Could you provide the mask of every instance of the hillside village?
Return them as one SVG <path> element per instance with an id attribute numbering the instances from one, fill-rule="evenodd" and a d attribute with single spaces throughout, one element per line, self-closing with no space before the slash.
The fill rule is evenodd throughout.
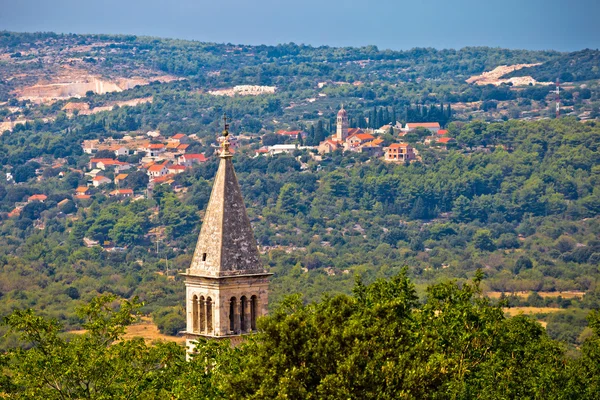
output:
<path id="1" fill-rule="evenodd" d="M 86 178 L 87 185 L 75 188 L 72 195 L 74 201 L 85 204 L 92 199 L 93 195 L 101 194 L 109 197 L 141 199 L 151 197 L 156 185 L 169 185 L 175 193 L 184 189 L 174 180 L 177 175 L 207 161 L 218 152 L 220 138 L 210 145 L 209 150 L 202 153 L 189 152 L 202 142 L 197 136 L 180 133 L 165 138 L 159 131 L 149 131 L 144 134 L 132 133 L 117 139 L 112 138 L 85 140 L 80 144 L 83 152 L 91 157 L 83 170 L 70 170 L 83 174 Z M 377 129 L 365 129 L 349 127 L 348 113 L 342 106 L 337 115 L 335 133 L 328 137 L 317 146 L 303 146 L 307 133 L 301 130 L 278 130 L 274 133 L 285 143 L 259 147 L 252 152 L 247 140 L 242 144 L 240 137 L 230 137 L 232 151 L 243 151 L 253 157 L 268 156 L 289 153 L 305 152 L 317 163 L 335 152 L 349 152 L 363 154 L 369 158 L 380 158 L 386 162 L 399 163 L 408 163 L 420 160 L 419 151 L 411 144 L 401 141 L 408 135 L 418 134 L 420 145 L 445 149 L 456 145 L 456 140 L 448 136 L 448 131 L 442 128 L 438 122 L 407 123 L 403 126 L 397 121 L 395 125 L 387 124 Z M 47 196 L 40 193 L 29 196 L 26 202 L 17 202 L 8 217 L 18 216 L 25 205 L 35 201 L 44 202 Z M 44 179 L 44 170 L 63 169 L 58 173 L 59 177 L 64 176 L 64 162 L 58 161 L 37 170 L 38 180 Z M 14 180 L 12 173 L 7 173 L 7 181 Z M 302 169 L 308 168 L 307 164 L 302 163 Z"/>

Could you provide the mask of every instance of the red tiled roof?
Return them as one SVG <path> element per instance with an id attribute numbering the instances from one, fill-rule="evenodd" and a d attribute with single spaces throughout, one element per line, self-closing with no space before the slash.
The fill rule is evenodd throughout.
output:
<path id="1" fill-rule="evenodd" d="M 186 135 L 182 133 L 179 133 L 175 135 L 171 138 L 174 139 L 181 139 L 185 137 L 186 137 Z"/>
<path id="2" fill-rule="evenodd" d="M 99 181 L 106 180 L 110 181 L 110 179 L 109 179 L 104 176 L 101 176 L 99 175 L 95 177 L 94 176 L 93 181 Z"/>
<path id="3" fill-rule="evenodd" d="M 349 128 L 348 131 L 348 135 L 350 136 L 355 134 L 364 133 L 361 128 Z"/>
<path id="4" fill-rule="evenodd" d="M 202 162 L 206 161 L 206 156 L 205 158 L 204 154 L 186 154 L 181 157 L 184 157 L 186 159 L 194 159 L 198 160 Z"/>
<path id="5" fill-rule="evenodd" d="M 442 129 L 441 129 L 436 133 L 439 135 L 444 135 L 448 133 L 448 130 Z"/>
<path id="6" fill-rule="evenodd" d="M 21 214 L 22 209 L 21 207 L 17 207 L 8 214 L 9 217 L 17 216 Z"/>
<path id="7" fill-rule="evenodd" d="M 161 143 L 157 144 L 150 144 L 147 146 L 149 150 L 150 149 L 161 149 L 165 147 L 165 145 Z"/>
<path id="8" fill-rule="evenodd" d="M 109 165 L 128 165 L 128 163 L 119 161 L 118 160 L 108 159 L 91 159 L 90 162 L 93 163 L 97 163 L 95 164 L 101 163 L 108 166 Z"/>
<path id="9" fill-rule="evenodd" d="M 181 144 L 176 148 L 179 150 L 185 150 L 191 145 L 187 144 Z"/>
<path id="10" fill-rule="evenodd" d="M 440 124 L 437 122 L 432 123 L 430 122 L 425 122 L 423 123 L 407 123 L 407 127 L 410 128 L 424 127 L 425 128 L 440 128 Z"/>
<path id="11" fill-rule="evenodd" d="M 28 201 L 45 201 L 47 198 L 47 196 L 42 194 L 35 194 L 37 195 L 33 195 L 28 198 Z"/>
<path id="12" fill-rule="evenodd" d="M 355 134 L 351 137 L 355 137 L 361 140 L 361 141 L 368 140 L 373 140 L 375 137 L 373 135 L 365 133 L 358 133 L 356 134 Z"/>
<path id="13" fill-rule="evenodd" d="M 447 137 L 443 137 L 438 139 L 438 143 L 447 143 L 455 141 L 455 139 Z"/>
<path id="14" fill-rule="evenodd" d="M 88 191 L 90 189 L 87 187 L 78 187 L 76 190 L 77 193 L 84 193 Z"/>
<path id="15" fill-rule="evenodd" d="M 154 183 L 162 183 L 167 181 L 173 178 L 174 175 L 173 174 L 169 174 L 161 177 L 158 177 L 153 180 Z"/>
<path id="16" fill-rule="evenodd" d="M 133 190 L 131 189 L 119 189 L 116 191 L 120 194 L 131 194 L 131 195 L 133 194 Z"/>
<path id="17" fill-rule="evenodd" d="M 186 168 L 185 166 L 181 165 L 173 165 L 168 167 L 169 170 L 185 170 Z"/>
<path id="18" fill-rule="evenodd" d="M 390 145 L 389 148 L 402 148 L 409 147 L 409 145 L 405 143 L 394 143 Z"/>
<path id="19" fill-rule="evenodd" d="M 163 164 L 156 164 L 158 165 L 153 165 L 148 168 L 148 171 L 153 172 L 159 172 L 163 170 L 166 166 Z"/>
<path id="20" fill-rule="evenodd" d="M 78 194 L 78 195 L 73 196 L 77 199 L 84 200 L 92 198 L 91 197 L 91 195 Z"/>

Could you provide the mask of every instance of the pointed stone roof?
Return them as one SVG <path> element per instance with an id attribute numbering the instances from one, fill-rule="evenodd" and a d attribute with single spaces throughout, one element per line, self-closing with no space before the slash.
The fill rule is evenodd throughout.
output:
<path id="1" fill-rule="evenodd" d="M 211 277 L 222 277 L 242 275 L 266 274 L 261 264 L 257 246 L 234 169 L 225 129 L 224 134 L 225 138 L 220 156 L 220 164 L 217 172 L 201 230 L 188 274 L 191 275 Z"/>

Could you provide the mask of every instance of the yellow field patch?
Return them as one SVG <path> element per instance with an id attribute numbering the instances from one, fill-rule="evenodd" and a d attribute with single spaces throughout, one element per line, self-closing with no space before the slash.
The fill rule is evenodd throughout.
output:
<path id="1" fill-rule="evenodd" d="M 122 339 L 131 339 L 139 337 L 143 338 L 146 342 L 161 341 L 171 341 L 182 345 L 185 344 L 185 338 L 181 337 L 166 335 L 160 333 L 157 326 L 152 321 L 150 317 L 142 317 L 140 322 L 126 328 L 126 332 Z M 86 332 L 85 330 L 75 330 L 67 332 L 74 334 L 82 334 Z"/>
<path id="2" fill-rule="evenodd" d="M 522 313 L 527 315 L 531 314 L 544 313 L 552 313 L 565 310 L 564 309 L 553 307 L 511 307 L 509 308 L 503 308 L 504 312 L 509 316 L 514 316 Z"/>
<path id="3" fill-rule="evenodd" d="M 585 292 L 579 291 L 566 291 L 562 292 L 536 292 L 543 298 L 556 298 L 560 296 L 564 299 L 581 298 L 585 295 Z M 514 295 L 520 298 L 527 298 L 533 291 L 522 291 L 520 292 L 504 292 L 505 296 L 509 296 Z M 503 292 L 492 291 L 484 294 L 492 299 L 496 299 L 500 298 Z"/>

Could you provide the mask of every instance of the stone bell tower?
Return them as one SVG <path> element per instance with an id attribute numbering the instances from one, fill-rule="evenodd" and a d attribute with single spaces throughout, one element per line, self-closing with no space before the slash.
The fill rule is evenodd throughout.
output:
<path id="1" fill-rule="evenodd" d="M 336 140 L 341 143 L 345 142 L 348 136 L 349 124 L 348 115 L 342 104 L 341 108 L 337 114 L 336 123 Z"/>
<path id="2" fill-rule="evenodd" d="M 187 327 L 185 332 L 188 354 L 194 351 L 192 342 L 200 337 L 209 338 L 229 338 L 235 343 L 239 342 L 242 334 L 256 331 L 256 319 L 267 312 L 269 273 L 262 267 L 256 241 L 246 211 L 241 192 L 233 166 L 228 137 L 228 124 L 224 116 L 225 124 L 220 154 L 220 164 L 214 180 L 213 188 L 190 267 L 185 274 Z"/>

